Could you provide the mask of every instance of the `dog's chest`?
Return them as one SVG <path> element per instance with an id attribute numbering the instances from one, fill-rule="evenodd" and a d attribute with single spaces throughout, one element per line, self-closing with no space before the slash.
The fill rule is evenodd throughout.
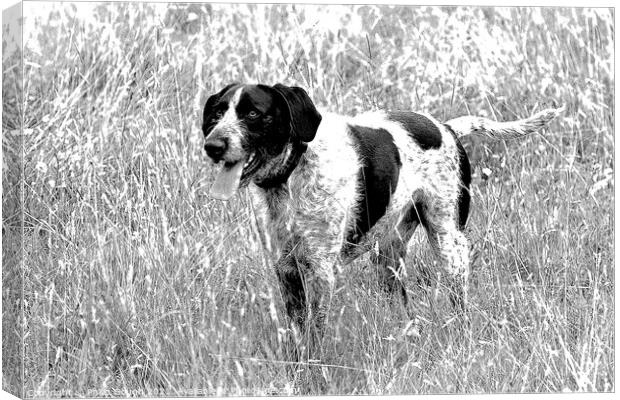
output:
<path id="1" fill-rule="evenodd" d="M 318 135 L 317 140 L 304 156 L 303 160 L 290 177 L 286 187 L 279 189 L 261 190 L 255 187 L 255 195 L 261 199 L 263 219 L 273 250 L 279 250 L 285 247 L 289 241 L 303 239 L 314 251 L 337 254 L 342 246 L 343 238 L 357 203 L 359 162 L 356 153 L 350 144 L 346 142 L 347 138 L 340 137 L 340 142 L 336 145 L 322 135 Z"/>

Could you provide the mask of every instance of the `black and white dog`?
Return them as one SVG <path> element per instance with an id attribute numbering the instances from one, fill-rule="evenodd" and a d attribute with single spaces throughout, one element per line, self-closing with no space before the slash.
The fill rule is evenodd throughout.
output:
<path id="1" fill-rule="evenodd" d="M 463 231 L 469 212 L 470 163 L 458 137 L 475 132 L 502 139 L 524 136 L 542 127 L 562 110 L 549 109 L 523 120 L 501 123 L 482 118 L 462 117 L 442 124 L 430 116 L 412 112 L 375 112 L 349 117 L 318 111 L 305 91 L 298 87 L 235 84 L 228 86 L 209 98 L 204 108 L 202 129 L 206 140 L 204 147 L 208 156 L 215 162 L 223 164 L 211 189 L 212 198 L 228 201 L 240 187 L 250 184 L 253 194 L 263 206 L 266 230 L 279 255 L 275 268 L 288 314 L 297 330 L 310 333 L 311 354 L 319 349 L 334 284 L 334 267 L 346 264 L 367 250 L 372 249 L 371 261 L 377 265 L 381 282 L 388 290 L 401 292 L 406 307 L 407 295 L 400 274 L 408 242 L 419 224 L 423 226 L 442 267 L 453 304 L 463 308 L 469 261 L 469 245 Z"/>

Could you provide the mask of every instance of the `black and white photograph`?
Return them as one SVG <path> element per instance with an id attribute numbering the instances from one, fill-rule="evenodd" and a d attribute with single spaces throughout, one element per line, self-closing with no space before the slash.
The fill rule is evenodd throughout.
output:
<path id="1" fill-rule="evenodd" d="M 2 25 L 2 390 L 18 398 L 189 397 L 265 396 L 615 393 L 614 153 L 615 149 L 615 7 L 611 4 L 505 6 L 390 3 L 299 3 L 26 1 L 3 6 Z"/>

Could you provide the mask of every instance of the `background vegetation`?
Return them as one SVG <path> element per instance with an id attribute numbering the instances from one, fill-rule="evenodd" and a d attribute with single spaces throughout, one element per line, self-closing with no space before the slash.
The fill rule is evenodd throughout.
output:
<path id="1" fill-rule="evenodd" d="M 82 3 L 46 4 L 27 2 L 25 8 L 25 87 L 23 238 L 20 232 L 19 173 L 3 167 L 3 265 L 15 275 L 21 259 L 24 281 L 4 278 L 3 320 L 23 309 L 25 388 L 28 397 L 54 394 L 91 395 L 293 394 L 282 345 L 286 324 L 270 256 L 261 246 L 251 200 L 245 192 L 225 204 L 206 197 L 214 173 L 201 148 L 200 111 L 207 96 L 232 81 L 296 84 L 305 87 L 319 106 L 346 114 L 377 108 L 424 110 L 443 120 L 470 113 L 504 121 L 526 116 L 547 106 L 567 105 L 567 112 L 543 133 L 518 142 L 493 143 L 472 139 L 465 143 L 475 168 L 472 215 L 466 232 L 472 243 L 471 326 L 460 325 L 445 302 L 444 291 L 416 286 L 416 267 L 434 263 L 422 232 L 418 232 L 408 262 L 409 287 L 418 319 L 408 322 L 400 305 L 392 305 L 379 289 L 364 257 L 338 277 L 322 362 L 331 394 L 614 391 L 613 157 L 614 139 L 613 11 L 608 9 L 544 8 L 454 8 L 366 6 L 148 4 Z M 19 146 L 12 145 L 6 133 L 19 128 L 19 107 L 12 104 L 18 77 L 9 54 L 3 54 L 3 146 L 5 165 L 19 165 Z M 21 343 L 3 339 L 5 366 L 21 357 Z M 20 379 L 5 368 L 5 386 Z M 7 297 L 23 289 L 22 302 Z"/>

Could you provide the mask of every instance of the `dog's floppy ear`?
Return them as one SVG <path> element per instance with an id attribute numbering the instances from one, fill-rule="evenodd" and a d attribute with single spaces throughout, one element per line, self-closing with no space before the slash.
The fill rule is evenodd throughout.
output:
<path id="1" fill-rule="evenodd" d="M 309 142 L 313 140 L 315 136 L 322 118 L 320 114 L 316 109 L 312 101 L 304 89 L 297 87 L 290 87 L 280 84 L 276 84 L 272 88 L 283 97 L 285 106 L 287 106 L 290 116 L 291 133 L 304 142 Z"/>

